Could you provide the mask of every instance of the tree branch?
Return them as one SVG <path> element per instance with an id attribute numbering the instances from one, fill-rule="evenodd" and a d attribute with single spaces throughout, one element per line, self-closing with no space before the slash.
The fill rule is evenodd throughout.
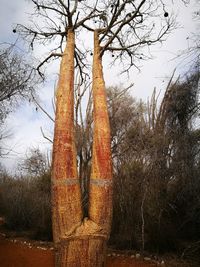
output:
<path id="1" fill-rule="evenodd" d="M 59 53 L 52 53 L 46 58 L 38 65 L 36 69 L 41 77 L 44 79 L 44 75 L 40 70 L 40 69 L 44 64 L 44 63 L 48 62 L 49 59 L 53 57 L 62 57 L 63 54 Z"/>
<path id="2" fill-rule="evenodd" d="M 54 124 L 55 121 L 51 116 L 38 102 L 33 95 L 32 93 L 32 98 L 35 103 L 42 111 Z"/>
<path id="3" fill-rule="evenodd" d="M 40 127 L 41 132 L 43 137 L 44 138 L 50 142 L 51 143 L 53 143 L 53 140 L 52 140 L 45 135 L 43 131 L 42 127 Z"/>
<path id="4" fill-rule="evenodd" d="M 31 0 L 37 7 L 37 9 L 41 9 L 40 8 L 49 10 L 54 11 L 57 13 L 58 13 L 64 16 L 67 16 L 67 14 L 54 7 L 50 6 L 46 6 L 41 4 L 38 4 L 35 0 Z"/>

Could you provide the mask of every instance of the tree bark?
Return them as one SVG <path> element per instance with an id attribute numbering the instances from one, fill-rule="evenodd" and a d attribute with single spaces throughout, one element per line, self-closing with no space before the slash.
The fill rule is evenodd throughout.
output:
<path id="1" fill-rule="evenodd" d="M 52 178 L 52 196 L 53 218 L 53 234 L 56 250 L 56 267 L 100 267 L 105 266 L 105 260 L 106 242 L 109 236 L 111 223 L 112 207 L 112 171 L 110 141 L 110 131 L 106 98 L 99 44 L 98 35 L 95 31 L 93 71 L 93 87 L 94 109 L 94 134 L 93 149 L 92 170 L 90 182 L 90 197 L 89 218 L 83 218 L 81 198 L 81 191 L 78 177 L 76 159 L 76 153 L 74 136 L 74 94 L 73 90 L 74 76 L 74 32 L 69 30 L 66 49 L 62 58 L 57 93 L 55 128 L 54 136 L 53 155 Z"/>
<path id="2" fill-rule="evenodd" d="M 74 136 L 74 58 L 75 40 L 73 31 L 69 29 L 67 37 L 67 44 L 61 60 L 60 71 L 56 96 L 56 110 L 53 149 L 52 170 L 52 212 L 53 234 L 53 238 L 55 243 L 58 247 L 56 261 L 56 266 L 67 266 L 61 259 L 62 255 L 67 250 L 66 241 L 68 237 L 73 231 L 76 226 L 80 225 L 82 218 L 81 193 L 77 170 L 77 164 L 75 143 Z"/>
<path id="3" fill-rule="evenodd" d="M 111 147 L 110 128 L 106 94 L 105 84 L 103 76 L 102 59 L 100 54 L 101 50 L 99 43 L 98 31 L 94 31 L 94 46 L 93 69 L 93 106 L 94 128 L 93 139 L 92 164 L 90 181 L 89 194 L 89 216 L 90 220 L 96 223 L 99 227 L 105 239 L 105 247 L 110 234 L 112 215 L 112 168 Z M 103 264 L 99 262 L 97 266 L 103 266 Z"/>

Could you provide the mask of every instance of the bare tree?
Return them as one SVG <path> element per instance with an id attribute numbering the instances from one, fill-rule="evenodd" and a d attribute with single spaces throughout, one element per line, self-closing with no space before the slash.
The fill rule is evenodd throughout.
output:
<path id="1" fill-rule="evenodd" d="M 15 45 L 6 46 L 2 44 L 0 48 L 0 121 L 3 122 L 9 113 L 10 111 L 14 110 L 19 103 L 23 100 L 31 99 L 31 95 L 35 93 L 36 83 L 34 71 L 29 62 L 29 64 L 22 59 L 23 55 L 18 54 L 14 46 Z"/>
<path id="2" fill-rule="evenodd" d="M 34 16 L 44 19 L 38 22 L 34 21 L 31 26 L 18 25 L 14 31 L 18 32 L 29 41 L 33 49 L 36 40 L 45 45 L 60 38 L 59 43 L 39 65 L 37 69 L 42 76 L 41 67 L 52 58 L 62 56 L 60 72 L 56 95 L 56 112 L 53 151 L 52 180 L 53 234 L 57 249 L 56 258 L 56 266 L 102 266 L 105 261 L 104 257 L 107 239 L 109 238 L 112 214 L 112 173 L 111 144 L 109 120 L 104 79 L 103 80 L 102 57 L 106 51 L 110 51 L 115 61 L 119 60 L 125 64 L 122 70 L 128 72 L 132 66 L 138 67 L 136 60 L 147 59 L 148 55 L 143 53 L 143 49 L 163 39 L 173 26 L 174 21 L 165 9 L 165 3 L 161 0 L 153 1 L 149 0 L 137 1 L 127 0 L 123 1 L 117 0 L 110 1 L 98 0 L 92 3 L 91 1 L 31 0 L 35 7 Z M 79 39 L 81 35 L 80 28 L 83 32 L 94 32 L 93 81 L 94 133 L 93 144 L 91 177 L 90 181 L 89 218 L 84 218 L 82 209 L 80 181 L 78 177 L 74 131 L 74 67 L 79 69 L 82 81 L 87 74 L 86 69 L 88 65 L 87 58 L 88 53 L 92 49 L 83 46 Z"/>
<path id="3" fill-rule="evenodd" d="M 0 123 L 1 127 L 0 136 L 0 156 L 9 153 L 10 149 L 5 148 L 4 144 L 2 144 L 4 139 L 8 137 L 12 133 L 6 130 L 5 124 L 5 120 L 10 112 L 15 110 L 25 99 L 31 101 L 33 95 L 35 95 L 36 89 L 39 81 L 36 77 L 36 73 L 28 60 L 24 60 L 23 57 L 24 56 L 22 52 L 17 51 L 15 45 L 0 44 Z"/>
<path id="4" fill-rule="evenodd" d="M 46 155 L 39 150 L 39 148 L 32 148 L 27 151 L 27 154 L 25 159 L 22 159 L 22 162 L 20 163 L 18 168 L 22 174 L 22 175 L 26 174 L 27 176 L 36 177 L 40 177 L 46 173 L 48 173 L 50 169 L 50 164 L 49 164 L 47 155 Z"/>
<path id="5" fill-rule="evenodd" d="M 93 68 L 93 82 L 94 130 L 93 145 L 92 164 L 89 195 L 89 218 L 93 220 L 98 226 L 97 230 L 95 234 L 100 237 L 101 233 L 105 240 L 103 243 L 99 243 L 99 257 L 96 263 L 96 266 L 102 266 L 101 253 L 103 254 L 102 244 L 105 246 L 105 242 L 109 237 L 111 228 L 112 212 L 112 193 L 113 189 L 112 180 L 113 175 L 112 170 L 111 143 L 110 128 L 108 114 L 108 108 L 106 98 L 106 91 L 103 76 L 102 57 L 105 51 L 119 52 L 118 57 L 122 63 L 128 54 L 129 61 L 128 65 L 123 70 L 128 72 L 132 66 L 137 66 L 134 62 L 134 60 L 137 56 L 137 50 L 147 43 L 152 44 L 158 42 L 168 31 L 172 25 L 169 19 L 166 23 L 166 27 L 162 25 L 160 32 L 156 37 L 152 37 L 153 29 L 155 25 L 150 28 L 145 32 L 145 26 L 141 37 L 136 29 L 140 22 L 143 24 L 144 11 L 142 11 L 143 5 L 147 4 L 146 0 L 139 3 L 133 4 L 132 1 L 116 1 L 109 14 L 110 3 L 103 2 L 104 7 L 99 18 L 99 28 L 94 29 L 88 28 L 89 30 L 94 31 L 94 45 Z M 150 6 L 148 6 L 148 14 L 151 18 Z M 100 233 L 97 232 L 101 229 Z"/>
<path id="6" fill-rule="evenodd" d="M 26 98 L 30 99 L 32 94 L 34 94 L 36 87 L 36 82 L 34 74 L 35 74 L 31 64 L 23 60 L 23 54 L 18 53 L 14 46 L 14 45 L 9 46 L 1 45 L 0 52 L 0 112 L 5 114 L 9 112 L 11 108 L 16 106 L 18 102 Z"/>

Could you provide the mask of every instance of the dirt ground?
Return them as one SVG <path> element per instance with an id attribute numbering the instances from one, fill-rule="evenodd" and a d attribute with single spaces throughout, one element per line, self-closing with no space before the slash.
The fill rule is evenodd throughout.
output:
<path id="1" fill-rule="evenodd" d="M 54 267 L 54 251 L 52 246 L 51 248 L 51 243 L 38 242 L 23 240 L 25 239 L 15 238 L 9 239 L 4 236 L 4 234 L 0 234 L 0 266 L 3 267 Z M 135 256 L 112 253 L 108 253 L 107 258 L 107 262 L 106 267 L 153 267 L 158 265 L 151 262 L 145 262 L 139 259 L 132 258 Z M 148 261 L 150 259 L 145 259 Z"/>
<path id="2" fill-rule="evenodd" d="M 48 242 L 36 241 L 30 239 L 27 233 L 20 233 L 8 231 L 4 226 L 4 221 L 2 217 L 0 217 L 0 267 L 54 267 L 54 250 L 52 242 Z M 148 257 L 141 257 L 138 253 L 131 251 L 116 251 L 109 249 L 107 254 L 106 263 L 106 267 L 153 267 L 157 266 L 162 267 L 199 267 L 200 265 L 183 261 L 178 259 L 176 255 L 172 255 L 163 257 L 156 260 L 152 258 Z"/>
<path id="3" fill-rule="evenodd" d="M 9 237 L 4 233 L 0 233 L 0 267 L 54 267 L 54 250 L 51 242 L 45 242 L 35 241 L 27 239 L 20 237 Z M 123 252 L 109 250 L 107 254 L 106 267 L 156 267 L 154 266 L 163 267 L 199 267 L 200 265 L 193 262 L 186 262 L 179 259 L 175 256 L 173 257 L 172 255 L 163 257 L 156 261 L 147 257 L 142 258 L 141 255 L 137 260 L 136 258 L 138 257 L 137 253 Z"/>

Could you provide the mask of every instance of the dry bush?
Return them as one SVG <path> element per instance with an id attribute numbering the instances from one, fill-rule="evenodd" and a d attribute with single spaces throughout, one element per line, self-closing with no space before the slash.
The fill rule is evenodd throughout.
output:
<path id="1" fill-rule="evenodd" d="M 51 227 L 51 211 L 50 188 L 50 175 L 51 174 L 47 173 L 40 177 L 29 178 L 31 177 L 15 177 L 17 178 L 9 177 L 1 177 L 1 212 L 5 217 L 7 229 L 8 228 L 15 231 L 27 231 L 31 232 L 32 237 L 36 239 L 49 240 L 52 238 Z"/>
<path id="2" fill-rule="evenodd" d="M 114 184 L 114 205 L 113 224 L 111 238 L 111 244 L 119 248 L 135 248 L 153 250 L 154 252 L 173 251 L 180 253 L 185 249 L 184 242 L 186 239 L 190 243 L 198 242 L 200 238 L 200 227 L 199 198 L 200 186 L 199 179 L 200 175 L 199 152 L 199 129 L 193 126 L 195 117 L 199 114 L 198 90 L 199 72 L 188 77 L 183 81 L 177 81 L 169 85 L 159 110 L 156 101 L 155 93 L 150 102 L 146 107 L 143 103 L 137 108 L 137 118 L 132 115 L 130 127 L 124 127 L 123 138 L 123 142 L 117 146 L 117 154 L 114 160 L 115 179 Z M 115 129 L 117 129 L 117 124 L 121 119 L 115 119 Z M 129 113 L 133 114 L 131 105 Z M 121 127 L 119 122 L 119 132 Z M 197 252 L 199 247 L 195 248 Z"/>

